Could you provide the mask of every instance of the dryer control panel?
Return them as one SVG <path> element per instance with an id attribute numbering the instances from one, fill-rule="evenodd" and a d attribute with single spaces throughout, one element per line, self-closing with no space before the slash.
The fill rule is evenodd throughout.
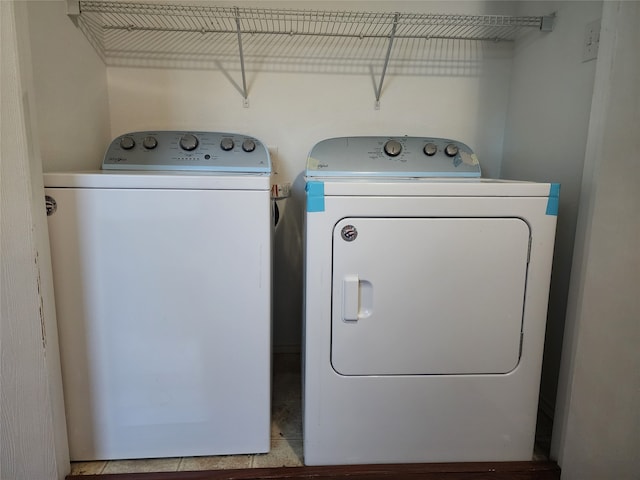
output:
<path id="1" fill-rule="evenodd" d="M 114 139 L 109 146 L 102 163 L 102 169 L 115 170 L 174 170 L 207 171 L 246 173 L 271 173 L 271 163 L 268 150 L 262 142 L 252 137 L 235 133 L 178 131 L 142 131 L 124 134 Z"/>
<path id="2" fill-rule="evenodd" d="M 481 177 L 481 169 L 475 153 L 464 143 L 448 139 L 428 137 L 404 137 L 342 137 L 323 140 L 314 146 L 308 157 L 306 175 L 310 177 L 435 177 Z"/>

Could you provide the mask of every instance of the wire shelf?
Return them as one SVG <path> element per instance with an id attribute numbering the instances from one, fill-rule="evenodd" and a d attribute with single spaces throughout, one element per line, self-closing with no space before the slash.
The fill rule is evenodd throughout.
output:
<path id="1" fill-rule="evenodd" d="M 542 28 L 543 17 L 515 17 L 495 15 L 458 15 L 339 11 L 249 8 L 116 2 L 81 0 L 80 5 L 80 17 L 93 27 L 105 30 L 126 30 L 209 33 L 236 33 L 238 28 L 237 19 L 241 33 L 291 35 L 309 35 L 366 38 L 388 38 L 396 24 L 396 38 L 443 38 L 477 40 L 512 41 L 522 28 Z"/>
<path id="2" fill-rule="evenodd" d="M 283 55 L 290 55 L 295 42 L 308 47 L 312 42 L 315 55 L 326 47 L 321 57 L 335 55 L 337 41 L 349 47 L 352 52 L 359 39 L 361 48 L 370 55 L 374 50 L 378 60 L 383 63 L 380 84 L 375 96 L 378 101 L 385 72 L 391 58 L 393 42 L 422 42 L 434 40 L 512 41 L 525 29 L 551 30 L 552 22 L 549 17 L 485 15 L 459 15 L 283 9 L 249 8 L 155 3 L 79 0 L 76 12 L 77 24 L 107 65 L 157 66 L 159 62 L 172 62 L 173 67 L 182 63 L 192 66 L 199 63 L 205 68 L 233 55 L 239 57 L 243 80 L 243 97 L 247 98 L 243 44 L 253 47 L 267 43 L 276 48 L 280 46 Z M 249 53 L 249 59 L 256 59 L 255 53 Z M 298 56 L 307 55 L 303 47 Z M 270 57 L 278 55 L 271 50 Z"/>

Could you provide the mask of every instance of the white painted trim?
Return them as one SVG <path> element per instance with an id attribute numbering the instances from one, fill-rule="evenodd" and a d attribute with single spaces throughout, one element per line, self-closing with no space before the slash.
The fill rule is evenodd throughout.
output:
<path id="1" fill-rule="evenodd" d="M 4 2 L 0 3 L 1 59 L 1 94 L 2 118 L 0 123 L 1 149 L 0 189 L 2 212 L 0 216 L 0 247 L 2 270 L 0 336 L 1 367 L 0 412 L 0 478 L 15 480 L 62 480 L 70 470 L 65 421 L 47 228 L 44 211 L 41 160 L 32 125 L 32 79 L 26 8 L 25 2 Z"/>

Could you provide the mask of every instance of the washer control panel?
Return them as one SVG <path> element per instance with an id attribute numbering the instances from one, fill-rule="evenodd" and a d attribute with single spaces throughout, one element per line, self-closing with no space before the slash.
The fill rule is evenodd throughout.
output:
<path id="1" fill-rule="evenodd" d="M 314 146 L 308 157 L 306 174 L 310 177 L 329 176 L 389 177 L 481 177 L 481 168 L 474 152 L 462 142 L 450 139 L 427 137 L 404 137 L 342 137 L 323 140 Z"/>
<path id="2" fill-rule="evenodd" d="M 114 139 L 107 149 L 102 165 L 102 169 L 113 170 L 175 170 L 250 173 L 271 173 L 271 163 L 268 149 L 257 139 L 249 136 L 233 133 L 215 132 L 171 131 L 142 131 L 124 134 Z"/>

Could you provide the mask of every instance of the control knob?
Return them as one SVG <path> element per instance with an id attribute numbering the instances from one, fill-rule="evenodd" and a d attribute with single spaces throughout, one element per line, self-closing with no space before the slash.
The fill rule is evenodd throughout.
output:
<path id="1" fill-rule="evenodd" d="M 454 157 L 458 154 L 459 150 L 457 145 L 453 144 L 448 144 L 445 148 L 445 154 L 450 157 Z"/>
<path id="2" fill-rule="evenodd" d="M 388 156 L 395 157 L 399 155 L 402 150 L 402 146 L 398 141 L 392 140 L 387 141 L 384 146 L 384 151 Z"/>
<path id="3" fill-rule="evenodd" d="M 220 147 L 225 151 L 229 151 L 233 149 L 234 147 L 234 143 L 232 138 L 231 138 L 226 137 L 221 140 Z"/>
<path id="4" fill-rule="evenodd" d="M 432 156 L 436 154 L 437 152 L 437 145 L 433 143 L 430 142 L 425 145 L 423 150 L 426 155 L 428 156 Z"/>
<path id="5" fill-rule="evenodd" d="M 135 146 L 135 142 L 133 138 L 129 136 L 125 136 L 120 139 L 120 147 L 125 150 L 130 150 Z"/>
<path id="6" fill-rule="evenodd" d="M 147 149 L 153 149 L 157 147 L 158 143 L 156 138 L 152 136 L 146 136 L 143 140 L 143 146 Z"/>
<path id="7" fill-rule="evenodd" d="M 179 142 L 181 149 L 188 151 L 192 151 L 196 149 L 199 143 L 197 137 L 191 134 L 186 134 L 181 137 Z"/>
<path id="8" fill-rule="evenodd" d="M 256 146 L 255 142 L 251 139 L 245 139 L 242 145 L 242 149 L 246 152 L 252 152 L 255 150 Z"/>

